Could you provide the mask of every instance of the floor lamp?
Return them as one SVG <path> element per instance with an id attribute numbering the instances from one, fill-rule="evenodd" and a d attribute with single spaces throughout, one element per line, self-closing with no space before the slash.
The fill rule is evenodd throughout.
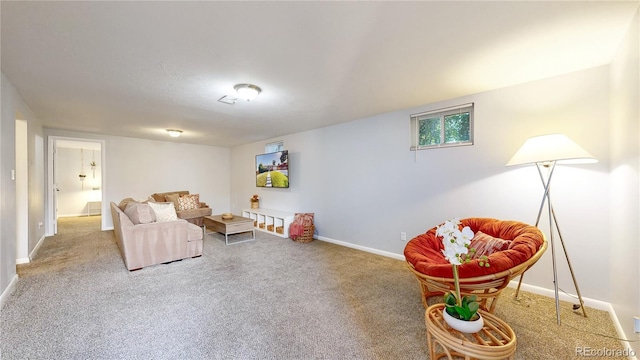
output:
<path id="1" fill-rule="evenodd" d="M 598 161 L 589 153 L 563 134 L 551 134 L 529 138 L 512 157 L 505 166 L 535 164 L 544 188 L 544 193 L 537 217 L 535 226 L 538 226 L 546 201 L 548 209 L 550 241 L 552 254 L 553 276 L 555 295 L 555 302 L 557 318 L 557 323 L 561 325 L 556 260 L 554 241 L 554 227 L 558 234 L 580 303 L 583 315 L 587 317 L 583 301 L 558 224 L 551 200 L 550 191 L 551 180 L 556 164 L 573 164 L 594 163 Z M 516 291 L 517 296 L 522 280 L 522 275 Z M 546 168 L 546 174 L 543 174 L 542 168 Z"/>

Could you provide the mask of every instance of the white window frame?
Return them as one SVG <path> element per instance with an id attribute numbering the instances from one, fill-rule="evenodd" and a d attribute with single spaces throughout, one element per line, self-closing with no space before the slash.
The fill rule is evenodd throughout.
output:
<path id="1" fill-rule="evenodd" d="M 274 142 L 265 144 L 265 153 L 272 153 L 282 151 L 284 150 L 284 145 L 283 140 L 281 140 Z"/>
<path id="2" fill-rule="evenodd" d="M 439 148 L 474 145 L 474 102 L 446 108 L 410 115 L 412 140 L 411 138 L 411 151 Z M 469 112 L 469 140 L 465 141 L 446 143 L 445 140 L 445 116 L 462 113 L 464 112 Z M 419 141 L 419 121 L 435 118 L 436 117 L 440 118 L 440 144 L 424 145 L 418 145 Z"/>

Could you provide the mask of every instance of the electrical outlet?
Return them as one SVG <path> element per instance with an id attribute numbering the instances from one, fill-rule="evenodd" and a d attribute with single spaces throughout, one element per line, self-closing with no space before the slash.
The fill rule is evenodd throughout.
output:
<path id="1" fill-rule="evenodd" d="M 406 241 L 406 232 L 401 232 L 400 235 L 400 240 L 402 241 Z"/>
<path id="2" fill-rule="evenodd" d="M 634 316 L 634 332 L 636 333 L 640 333 L 640 317 L 638 316 Z"/>

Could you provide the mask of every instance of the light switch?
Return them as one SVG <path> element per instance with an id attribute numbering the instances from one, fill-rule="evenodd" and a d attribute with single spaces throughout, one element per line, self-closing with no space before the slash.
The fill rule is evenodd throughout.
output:
<path id="1" fill-rule="evenodd" d="M 15 169 L 12 169 L 11 172 L 11 180 L 15 180 L 16 176 L 15 175 Z"/>

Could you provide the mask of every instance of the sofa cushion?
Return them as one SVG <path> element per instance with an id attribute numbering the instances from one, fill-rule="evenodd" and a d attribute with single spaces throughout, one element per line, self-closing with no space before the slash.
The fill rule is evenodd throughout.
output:
<path id="1" fill-rule="evenodd" d="M 188 223 L 187 231 L 187 235 L 188 241 L 201 240 L 203 239 L 203 229 L 200 227 L 194 224 L 190 223 Z"/>
<path id="2" fill-rule="evenodd" d="M 177 200 L 177 209 L 178 211 L 185 210 L 198 209 L 199 207 L 199 194 L 194 194 L 190 195 L 186 195 L 180 196 Z"/>
<path id="3" fill-rule="evenodd" d="M 184 210 L 178 211 L 176 212 L 178 217 L 182 219 L 191 219 L 206 216 L 208 216 L 212 214 L 212 209 L 210 208 L 200 208 L 196 209 Z"/>
<path id="4" fill-rule="evenodd" d="M 171 191 L 169 192 L 159 193 L 155 193 L 151 195 L 156 201 L 157 202 L 162 202 L 166 201 L 165 198 L 165 196 L 171 194 L 175 194 L 182 195 L 189 194 L 189 191 Z"/>
<path id="5" fill-rule="evenodd" d="M 137 201 L 132 198 L 124 198 L 118 205 L 118 206 L 123 213 L 129 203 L 133 202 L 134 203 Z"/>
<path id="6" fill-rule="evenodd" d="M 149 202 L 148 204 L 152 209 L 155 215 L 158 222 L 162 222 L 173 221 L 178 219 L 176 213 L 173 203 L 162 203 L 158 202 L 158 203 Z"/>
<path id="7" fill-rule="evenodd" d="M 154 213 L 148 203 L 129 202 L 125 208 L 124 212 L 129 218 L 133 224 L 145 224 L 155 222 L 156 218 Z"/>
<path id="8" fill-rule="evenodd" d="M 166 202 L 170 202 L 174 204 L 174 208 L 177 210 L 179 210 L 179 206 L 178 199 L 180 198 L 180 194 L 176 194 L 169 194 L 164 197 Z"/>

